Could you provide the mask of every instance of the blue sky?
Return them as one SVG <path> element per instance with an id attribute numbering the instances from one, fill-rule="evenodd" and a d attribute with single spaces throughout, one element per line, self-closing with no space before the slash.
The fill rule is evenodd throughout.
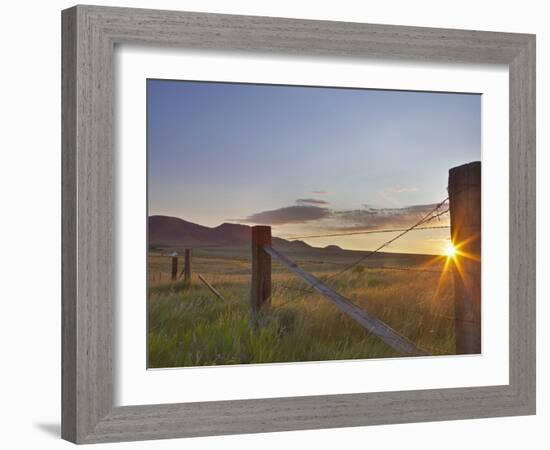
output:
<path id="1" fill-rule="evenodd" d="M 285 86 L 148 80 L 148 179 L 149 213 L 175 216 L 207 226 L 216 226 L 224 222 L 272 224 L 274 235 L 287 236 L 325 232 L 403 226 L 416 219 L 427 208 L 446 197 L 448 169 L 457 165 L 480 159 L 481 119 L 481 99 L 480 95 Z M 388 250 L 434 253 L 448 235 L 448 231 L 427 231 Z M 312 245 L 336 244 L 353 249 L 371 248 L 381 238 L 374 236 L 310 241 Z"/>

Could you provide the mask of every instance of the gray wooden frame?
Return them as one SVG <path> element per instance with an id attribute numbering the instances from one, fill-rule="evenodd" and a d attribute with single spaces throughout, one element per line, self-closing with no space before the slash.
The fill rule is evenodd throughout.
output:
<path id="1" fill-rule="evenodd" d="M 63 241 L 62 252 L 62 437 L 80 443 L 250 433 L 394 423 L 535 414 L 535 39 L 533 35 L 258 17 L 86 6 L 76 6 L 62 12 L 62 104 Z M 114 273 L 112 253 L 113 233 L 113 51 L 117 43 L 134 43 L 204 49 L 251 51 L 360 58 L 368 57 L 497 64 L 508 64 L 510 88 L 510 383 L 498 386 L 279 398 L 272 399 L 113 407 L 113 373 L 112 364 Z"/>

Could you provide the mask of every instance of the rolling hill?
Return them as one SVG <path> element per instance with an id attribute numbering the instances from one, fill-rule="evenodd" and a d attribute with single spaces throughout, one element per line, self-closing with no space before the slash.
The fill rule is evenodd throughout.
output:
<path id="1" fill-rule="evenodd" d="M 148 244 L 149 250 L 165 252 L 175 251 L 179 253 L 185 248 L 201 248 L 205 251 L 227 256 L 234 255 L 248 255 L 251 243 L 251 226 L 240 224 L 224 223 L 216 227 L 207 227 L 175 217 L 158 215 L 148 217 Z M 329 245 L 322 247 L 316 247 L 299 240 L 290 241 L 277 237 L 273 237 L 272 242 L 274 247 L 295 257 L 327 260 L 349 263 L 364 255 L 366 251 L 345 249 L 335 245 Z M 376 254 L 369 257 L 368 262 L 373 265 L 397 265 L 440 264 L 442 260 L 434 261 L 434 255 L 426 255 L 386 252 L 376 252 Z"/>
<path id="2" fill-rule="evenodd" d="M 187 221 L 176 217 L 156 215 L 148 217 L 148 236 L 149 248 L 160 248 L 165 249 L 172 248 L 225 245 L 230 246 L 249 246 L 251 237 L 251 226 L 239 224 L 224 223 L 216 227 L 208 227 Z M 296 250 L 313 248 L 301 241 L 288 241 L 281 238 L 273 237 L 273 243 L 278 245 L 280 248 L 284 248 Z"/>

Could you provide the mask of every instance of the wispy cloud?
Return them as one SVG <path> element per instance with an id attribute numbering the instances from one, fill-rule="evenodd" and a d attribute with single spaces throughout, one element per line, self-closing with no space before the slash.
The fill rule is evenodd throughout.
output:
<path id="1" fill-rule="evenodd" d="M 400 208 L 377 208 L 366 205 L 361 209 L 341 210 L 335 210 L 315 204 L 306 204 L 309 202 L 302 202 L 305 203 L 252 214 L 239 222 L 267 225 L 280 225 L 309 223 L 315 227 L 316 231 L 326 231 L 351 232 L 387 228 L 402 228 L 411 226 L 434 210 L 437 204 L 412 205 Z M 447 215 L 442 215 L 436 223 L 447 224 L 449 219 Z M 314 199 L 301 199 L 305 200 L 316 200 Z"/>
<path id="2" fill-rule="evenodd" d="M 312 194 L 319 195 L 328 195 L 329 193 L 328 191 L 324 190 L 315 190 L 311 191 Z"/>
<path id="3" fill-rule="evenodd" d="M 294 205 L 273 210 L 265 211 L 253 214 L 242 220 L 242 222 L 266 225 L 278 225 L 304 223 L 311 221 L 323 219 L 330 216 L 331 212 L 328 208 L 310 205 Z"/>
<path id="4" fill-rule="evenodd" d="M 312 198 L 298 198 L 300 199 L 296 199 L 296 203 L 298 204 L 302 204 L 321 205 L 327 205 L 330 203 L 329 202 L 324 200 Z"/>
<path id="5" fill-rule="evenodd" d="M 425 205 L 414 205 L 401 208 L 379 208 L 367 207 L 363 209 L 336 211 L 332 214 L 334 221 L 331 225 L 332 229 L 340 231 L 357 231 L 393 227 L 407 227 L 412 225 L 432 211 L 438 204 L 427 204 Z M 441 221 L 448 221 L 446 217 L 442 216 Z"/>
<path id="6" fill-rule="evenodd" d="M 405 193 L 414 192 L 418 191 L 418 188 L 412 187 L 393 187 L 391 188 L 387 188 L 386 191 L 390 193 L 396 193 L 394 194 Z"/>

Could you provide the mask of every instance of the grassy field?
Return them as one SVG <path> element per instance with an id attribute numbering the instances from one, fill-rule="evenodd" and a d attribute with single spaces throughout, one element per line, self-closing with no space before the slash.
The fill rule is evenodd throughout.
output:
<path id="1" fill-rule="evenodd" d="M 400 356 L 393 350 L 336 308 L 328 299 L 310 291 L 309 287 L 277 263 L 272 264 L 272 306 L 253 322 L 249 308 L 250 264 L 247 248 L 218 248 L 193 251 L 193 283 L 186 289 L 183 282 L 169 282 L 170 258 L 157 252 L 149 252 L 148 333 L 148 366 L 154 368 L 212 365 L 356 359 Z M 454 352 L 453 283 L 451 273 L 440 274 L 444 260 L 422 255 L 402 255 L 382 254 L 368 259 L 367 263 L 331 280 L 329 285 L 358 305 L 376 316 L 432 354 L 450 354 Z M 319 250 L 285 254 L 319 279 L 325 279 L 348 263 L 357 259 L 358 253 L 342 251 Z M 223 301 L 215 297 L 197 278 L 197 274 L 204 276 L 224 297 Z M 411 267 L 417 270 L 407 270 L 372 268 L 381 267 Z"/>

